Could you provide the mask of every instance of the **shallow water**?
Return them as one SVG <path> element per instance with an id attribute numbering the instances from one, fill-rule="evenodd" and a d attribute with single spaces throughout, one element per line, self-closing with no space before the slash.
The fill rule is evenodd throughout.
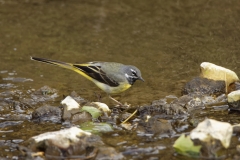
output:
<path id="1" fill-rule="evenodd" d="M 230 69 L 240 75 L 240 56 L 239 52 L 240 28 L 239 18 L 240 14 L 240 1 L 204 1 L 198 0 L 194 1 L 188 0 L 152 1 L 141 1 L 131 0 L 117 1 L 103 0 L 99 1 L 75 0 L 62 1 L 41 0 L 11 1 L 0 0 L 0 79 L 0 93 L 17 89 L 24 93 L 31 89 L 37 89 L 45 85 L 57 89 L 60 95 L 68 95 L 73 91 L 78 92 L 82 97 L 93 101 L 97 100 L 96 93 L 101 94 L 105 103 L 112 104 L 103 92 L 86 79 L 71 71 L 30 60 L 30 56 L 41 57 L 63 61 L 81 63 L 91 61 L 113 61 L 137 66 L 142 72 L 145 82 L 137 81 L 132 88 L 121 95 L 120 101 L 129 103 L 135 106 L 139 105 L 148 104 L 152 101 L 170 95 L 180 96 L 183 85 L 194 77 L 199 75 L 199 66 L 201 62 L 208 61 Z M 3 145 L 1 156 L 11 155 L 9 148 Z M 25 140 L 34 135 L 30 134 L 16 136 L 16 138 Z M 0 134 L 6 140 L 14 139 L 11 134 Z M 42 132 L 47 131 L 49 127 L 43 124 Z M 52 103 L 59 104 L 61 97 Z M 13 127 L 15 135 L 19 134 L 18 130 Z M 24 125 L 34 127 L 34 123 Z"/>

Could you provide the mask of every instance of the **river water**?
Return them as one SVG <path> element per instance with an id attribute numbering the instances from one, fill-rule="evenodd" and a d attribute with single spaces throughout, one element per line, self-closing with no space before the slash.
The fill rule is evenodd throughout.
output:
<path id="1" fill-rule="evenodd" d="M 101 94 L 103 102 L 111 104 L 105 93 L 81 76 L 71 71 L 30 60 L 30 56 L 40 57 L 75 63 L 82 63 L 92 61 L 107 61 L 135 65 L 141 70 L 145 82 L 137 81 L 132 88 L 121 95 L 120 101 L 129 103 L 133 106 L 147 104 L 154 100 L 170 95 L 180 96 L 182 87 L 186 82 L 199 75 L 199 67 L 201 63 L 207 61 L 230 69 L 240 75 L 240 47 L 239 43 L 240 39 L 240 1 L 230 0 L 226 1 L 202 0 L 158 0 L 150 0 L 146 1 L 128 0 L 117 1 L 109 0 L 39 0 L 0 0 L 0 78 L 0 83 L 12 85 L 23 92 L 32 89 L 37 89 L 45 85 L 57 89 L 60 95 L 68 95 L 73 91 L 78 92 L 82 97 L 92 101 L 97 101 L 96 94 Z M 17 127 L 13 134 L 2 134 L 3 140 L 21 139 L 25 140 L 41 131 L 21 135 Z M 3 145 L 1 156 L 12 156 L 9 148 Z M 24 122 L 28 127 L 36 129 L 32 123 Z M 1 87 L 0 91 L 12 90 L 5 87 Z M 42 131 L 47 131 L 52 124 L 49 125 Z M 11 80 L 11 76 L 20 80 Z"/>

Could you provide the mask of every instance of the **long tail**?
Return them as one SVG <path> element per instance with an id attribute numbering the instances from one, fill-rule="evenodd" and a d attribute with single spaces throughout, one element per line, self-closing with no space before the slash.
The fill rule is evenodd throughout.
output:
<path id="1" fill-rule="evenodd" d="M 43 58 L 31 57 L 31 60 L 33 60 L 45 63 L 54 65 L 64 68 L 74 71 L 80 74 L 86 78 L 92 81 L 92 77 L 91 79 L 86 73 L 85 75 L 84 71 L 79 68 L 73 67 L 75 66 L 71 63 L 69 63 L 53 60 Z"/>
<path id="2" fill-rule="evenodd" d="M 75 70 L 75 69 L 71 63 L 69 63 L 53 60 L 48 59 L 33 57 L 31 57 L 31 60 L 33 60 L 41 62 L 50 64 L 62 67 L 67 69 L 74 70 Z"/>

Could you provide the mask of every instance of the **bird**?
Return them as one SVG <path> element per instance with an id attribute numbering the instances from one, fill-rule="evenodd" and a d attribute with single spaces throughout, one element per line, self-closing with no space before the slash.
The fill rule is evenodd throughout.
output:
<path id="1" fill-rule="evenodd" d="M 125 65 L 120 63 L 114 62 L 108 62 L 96 61 L 78 64 L 63 62 L 55 60 L 48 59 L 35 57 L 30 57 L 32 61 L 33 60 L 58 66 L 64 68 L 69 69 L 78 73 L 92 82 L 101 89 L 108 94 L 109 98 L 111 99 L 121 106 L 123 106 L 122 103 L 118 101 L 111 96 L 113 94 L 118 94 L 128 89 L 134 84 L 136 80 L 140 80 L 144 82 L 144 80 L 141 75 L 141 71 L 136 67 L 132 65 Z"/>

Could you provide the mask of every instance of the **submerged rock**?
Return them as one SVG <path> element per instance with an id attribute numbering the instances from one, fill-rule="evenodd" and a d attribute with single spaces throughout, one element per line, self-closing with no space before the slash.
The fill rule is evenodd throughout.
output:
<path id="1" fill-rule="evenodd" d="M 0 128 L 3 128 L 16 125 L 19 125 L 23 123 L 23 121 L 3 121 L 5 122 L 0 122 Z"/>
<path id="2" fill-rule="evenodd" d="M 33 93 L 31 95 L 32 100 L 36 102 L 36 103 L 49 101 L 54 99 L 58 97 L 57 90 L 49 87 L 48 86 L 44 86 Z"/>
<path id="3" fill-rule="evenodd" d="M 61 123 L 62 121 L 62 111 L 59 107 L 47 106 L 43 106 L 38 108 L 32 113 L 32 121 L 37 122 L 42 122 L 49 121 L 55 123 Z"/>
<path id="4" fill-rule="evenodd" d="M 153 116 L 155 117 L 146 117 L 146 119 L 139 122 L 137 129 L 138 133 L 139 131 L 149 134 L 155 134 L 160 135 L 160 136 L 164 134 L 167 135 L 172 135 L 176 133 L 173 128 L 171 122 L 173 121 L 169 120 L 163 119 L 157 116 Z"/>
<path id="5" fill-rule="evenodd" d="M 225 82 L 221 80 L 216 81 L 214 80 L 209 79 L 205 78 L 197 77 L 187 83 L 182 91 L 182 95 L 184 95 L 196 93 L 200 93 L 202 95 L 215 95 L 217 96 L 222 94 L 225 93 L 226 89 L 225 88 Z"/>

